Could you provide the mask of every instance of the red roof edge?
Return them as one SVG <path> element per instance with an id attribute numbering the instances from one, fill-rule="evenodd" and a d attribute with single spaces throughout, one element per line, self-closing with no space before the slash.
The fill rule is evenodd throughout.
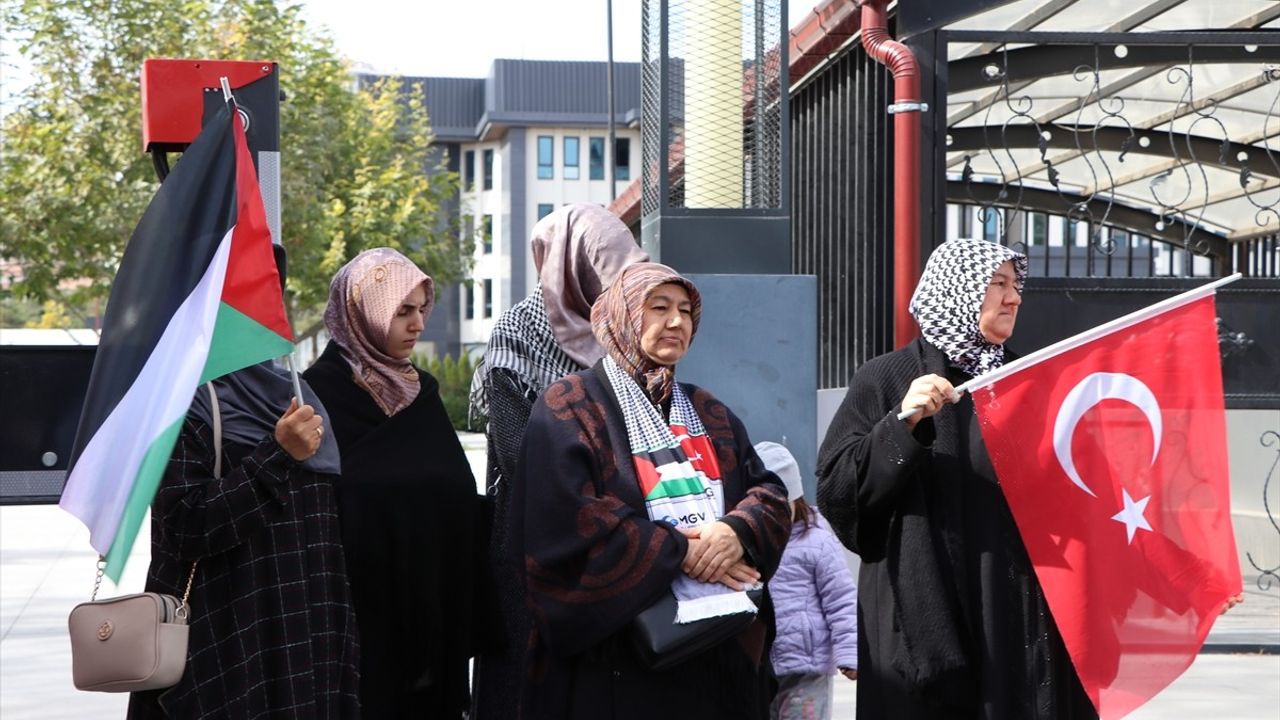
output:
<path id="1" fill-rule="evenodd" d="M 860 28 L 860 16 L 857 0 L 824 0 L 790 31 L 789 50 L 789 78 L 792 87 L 846 43 Z M 609 210 L 619 217 L 629 227 L 639 222 L 641 207 L 641 178 L 637 178 L 609 205 Z"/>

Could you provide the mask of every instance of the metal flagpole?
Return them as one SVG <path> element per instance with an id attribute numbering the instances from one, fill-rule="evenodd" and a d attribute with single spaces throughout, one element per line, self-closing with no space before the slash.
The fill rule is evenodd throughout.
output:
<path id="1" fill-rule="evenodd" d="M 614 64 L 613 45 L 612 0 L 607 0 L 606 8 L 607 16 L 607 106 L 608 122 L 607 173 L 607 178 L 611 200 L 616 199 L 616 157 L 614 79 Z"/>

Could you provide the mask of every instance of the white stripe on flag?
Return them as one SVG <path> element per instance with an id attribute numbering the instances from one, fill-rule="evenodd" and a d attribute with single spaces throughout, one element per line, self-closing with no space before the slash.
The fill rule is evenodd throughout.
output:
<path id="1" fill-rule="evenodd" d="M 114 540 L 128 499 L 142 462 L 150 446 L 163 431 L 186 416 L 207 359 L 220 304 L 234 227 L 226 232 L 210 265 L 197 285 L 169 321 L 159 341 L 131 386 L 85 447 L 66 483 L 59 505 L 82 521 L 91 531 L 91 546 L 105 557 Z"/>

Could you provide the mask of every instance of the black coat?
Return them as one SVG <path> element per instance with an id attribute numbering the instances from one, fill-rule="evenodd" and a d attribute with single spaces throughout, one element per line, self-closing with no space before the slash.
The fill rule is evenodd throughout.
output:
<path id="1" fill-rule="evenodd" d="M 532 623 L 521 573 L 521 559 L 511 548 L 509 511 L 512 485 L 519 460 L 520 449 L 533 403 L 540 390 L 529 387 L 511 369 L 492 368 L 488 370 L 487 479 L 487 494 L 492 510 L 492 530 L 490 535 L 489 562 L 493 572 L 499 614 L 493 628 L 503 636 L 496 647 L 476 659 L 473 678 L 474 690 L 471 720 L 512 720 L 519 717 L 518 700 L 522 678 L 527 671 L 528 645 Z"/>
<path id="2" fill-rule="evenodd" d="M 931 344 L 918 340 L 900 350 L 875 358 L 859 368 L 825 438 L 819 456 L 819 505 L 845 546 L 860 555 L 858 717 L 863 718 L 981 718 L 985 720 L 1096 718 L 1055 626 L 988 457 L 969 395 L 910 429 L 895 417 L 912 379 L 932 372 L 957 384 L 970 379 Z"/>
<path id="3" fill-rule="evenodd" d="M 254 448 L 223 441 L 223 478 L 214 479 L 213 431 L 202 422 L 188 415 L 152 506 L 152 556 L 146 589 L 181 597 L 194 561 L 198 561 L 190 599 L 191 612 L 188 661 L 180 683 L 168 690 L 132 694 L 129 718 L 294 718 L 343 720 L 359 716 L 357 686 L 358 646 L 339 531 L 334 488 L 338 477 L 313 473 L 296 462 L 269 435 Z"/>
<path id="4" fill-rule="evenodd" d="M 767 599 L 760 615 L 742 634 L 677 667 L 658 673 L 642 666 L 627 633 L 632 619 L 670 589 L 687 551 L 687 540 L 669 524 L 649 520 L 634 468 L 625 424 L 609 388 L 594 369 L 569 375 L 548 387 L 533 406 L 511 499 L 512 539 L 523 555 L 530 603 L 536 621 L 529 643 L 529 662 L 521 696 L 525 720 L 598 720 L 665 717 L 675 714 L 709 720 L 747 720 L 768 715 L 760 664 L 767 656 L 773 616 Z M 751 445 L 742 422 L 704 389 L 683 385 L 714 446 L 722 475 L 726 508 L 731 508 L 722 519 L 733 528 L 766 581 L 776 569 L 790 531 L 790 507 L 779 479 L 765 469 Z"/>
<path id="5" fill-rule="evenodd" d="M 484 585 L 484 527 L 471 469 L 441 400 L 437 380 L 420 370 L 421 391 L 410 405 L 389 418 L 363 387 L 356 384 L 349 366 L 332 343 L 304 375 L 328 410 L 342 456 L 343 474 L 338 486 L 339 511 L 362 650 L 360 696 L 366 718 L 460 718 L 469 707 L 468 660 L 473 653 L 475 628 L 486 609 L 476 607 Z"/>

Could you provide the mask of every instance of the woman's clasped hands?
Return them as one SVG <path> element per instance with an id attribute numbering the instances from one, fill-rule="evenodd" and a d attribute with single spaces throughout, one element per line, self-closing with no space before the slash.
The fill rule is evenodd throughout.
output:
<path id="1" fill-rule="evenodd" d="M 693 528 L 679 528 L 689 540 L 688 549 L 681 569 L 690 577 L 699 581 L 719 583 L 737 592 L 760 581 L 760 573 L 746 561 L 743 546 L 735 531 L 726 523 L 718 521 Z"/>

